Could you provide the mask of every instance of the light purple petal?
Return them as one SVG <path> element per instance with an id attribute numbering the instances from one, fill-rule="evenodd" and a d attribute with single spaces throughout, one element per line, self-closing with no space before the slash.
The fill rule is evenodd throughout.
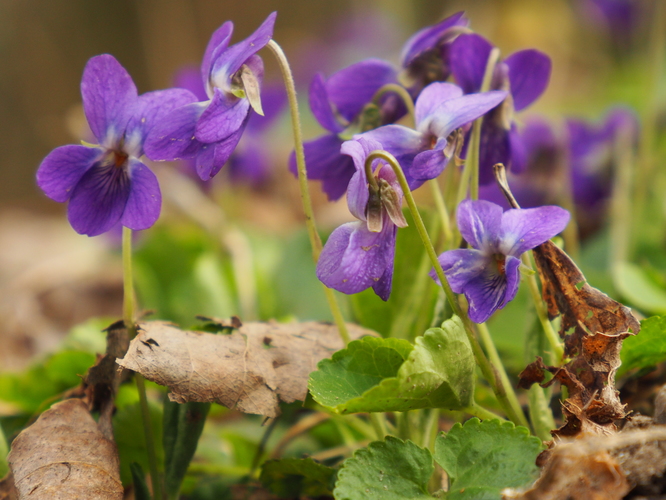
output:
<path id="1" fill-rule="evenodd" d="M 571 217 L 568 211 L 557 206 L 545 206 L 531 209 L 512 209 L 503 213 L 501 221 L 501 253 L 517 257 L 526 251 L 539 245 L 563 231 Z"/>
<path id="2" fill-rule="evenodd" d="M 462 293 L 467 283 L 478 276 L 483 273 L 488 263 L 488 259 L 480 250 L 472 249 L 457 249 L 442 253 L 438 258 L 451 288 L 456 293 Z M 429 275 L 439 284 L 441 284 L 433 268 Z"/>
<path id="3" fill-rule="evenodd" d="M 330 132 L 339 133 L 345 128 L 337 120 L 333 111 L 324 80 L 323 74 L 319 73 L 314 76 L 310 85 L 309 92 L 309 103 L 311 111 L 321 126 Z"/>
<path id="4" fill-rule="evenodd" d="M 87 170 L 73 190 L 68 207 L 68 220 L 77 233 L 95 236 L 106 232 L 119 222 L 124 211 L 130 192 L 130 179 L 124 167 L 118 167 L 112 162 L 97 162 L 93 167 Z"/>
<path id="5" fill-rule="evenodd" d="M 205 87 L 203 86 L 200 68 L 193 66 L 184 66 L 177 71 L 174 77 L 174 86 L 188 90 L 196 96 L 198 101 L 205 101 L 209 99 L 206 93 Z"/>
<path id="6" fill-rule="evenodd" d="M 427 27 L 419 31 L 409 38 L 403 47 L 401 56 L 402 66 L 407 67 L 411 62 L 425 51 L 436 48 L 440 40 L 445 34 L 448 29 L 455 26 L 466 26 L 470 23 L 464 17 L 464 12 L 462 11 L 452 15 L 433 26 Z"/>
<path id="7" fill-rule="evenodd" d="M 249 58 L 260 50 L 269 42 L 273 35 L 273 31 L 275 20 L 277 13 L 273 11 L 266 19 L 259 28 L 246 39 L 211 57 L 213 80 L 218 81 L 224 80 L 227 81 L 234 75 Z"/>
<path id="8" fill-rule="evenodd" d="M 552 64 L 549 56 L 537 50 L 531 49 L 517 52 L 506 58 L 504 62 L 509 68 L 509 76 L 515 111 L 520 111 L 528 106 L 536 100 L 545 90 L 548 84 L 550 77 Z"/>
<path id="9" fill-rule="evenodd" d="M 81 91 L 85 115 L 92 131 L 99 143 L 107 147 L 114 147 L 123 135 L 127 124 L 133 113 L 138 95 L 133 81 L 128 73 L 112 55 L 104 54 L 90 58 L 85 67 L 81 83 Z"/>
<path id="10" fill-rule="evenodd" d="M 58 202 L 64 202 L 68 200 L 74 188 L 86 171 L 92 167 L 94 163 L 98 161 L 104 153 L 104 148 L 94 148 L 77 145 L 67 145 L 56 148 L 44 158 L 36 174 L 37 184 L 48 197 Z"/>
<path id="11" fill-rule="evenodd" d="M 240 125 L 239 129 L 221 141 L 214 143 L 204 143 L 196 159 L 196 169 L 200 178 L 205 181 L 209 180 L 217 174 L 228 160 L 236 147 L 244 131 L 247 120 Z"/>
<path id="12" fill-rule="evenodd" d="M 239 99 L 235 97 L 227 98 L 224 93 L 219 89 L 215 87 L 214 96 L 210 104 L 202 114 L 196 124 L 195 133 L 196 139 L 205 143 L 213 143 L 222 140 L 236 132 L 248 116 L 250 105 L 248 99 Z"/>
<path id="13" fill-rule="evenodd" d="M 352 65 L 333 74 L 326 82 L 326 88 L 330 100 L 335 106 L 340 115 L 350 122 L 361 112 L 365 104 L 371 102 L 374 95 L 383 85 L 390 83 L 397 83 L 397 73 L 394 67 L 388 62 L 377 59 L 368 59 Z"/>
<path id="14" fill-rule="evenodd" d="M 195 137 L 195 129 L 197 121 L 208 105 L 207 101 L 189 104 L 174 110 L 152 128 L 145 141 L 144 146 L 145 153 L 152 161 L 170 161 L 174 160 L 192 158 L 196 155 L 201 144 Z"/>
<path id="15" fill-rule="evenodd" d="M 417 98 L 415 105 L 415 120 L 417 124 L 421 123 L 424 119 L 433 114 L 436 109 L 445 101 L 462 97 L 463 93 L 462 89 L 456 85 L 449 83 L 435 82 L 424 88 Z"/>
<path id="16" fill-rule="evenodd" d="M 407 127 L 400 125 L 390 124 L 364 133 L 356 136 L 353 138 L 363 137 L 382 143 L 383 149 L 391 153 L 398 161 L 404 170 L 409 168 L 416 154 L 424 150 L 428 145 L 426 139 L 422 133 Z"/>
<path id="17" fill-rule="evenodd" d="M 481 88 L 488 58 L 493 47 L 487 40 L 476 34 L 464 34 L 457 37 L 452 43 L 449 49 L 449 53 L 451 69 L 457 84 L 462 87 L 465 93 L 471 93 L 478 92 Z"/>
<path id="18" fill-rule="evenodd" d="M 425 181 L 433 179 L 440 175 L 448 163 L 449 159 L 444 154 L 443 149 L 444 145 L 438 145 L 433 149 L 420 153 L 415 157 L 409 172 L 409 176 L 413 179 L 420 181 Z M 441 142 L 446 143 L 446 139 L 442 139 L 437 143 Z"/>
<path id="19" fill-rule="evenodd" d="M 201 67 L 201 78 L 205 90 L 209 85 L 211 75 L 212 63 L 218 58 L 220 54 L 226 50 L 230 41 L 234 27 L 232 21 L 227 21 L 213 33 L 205 51 Z"/>
<path id="20" fill-rule="evenodd" d="M 505 274 L 486 272 L 469 281 L 465 287 L 463 292 L 469 303 L 469 309 L 468 314 L 470 319 L 476 323 L 482 323 L 488 320 L 492 314 L 504 304 L 504 300 L 507 293 L 507 278 Z"/>
<path id="21" fill-rule="evenodd" d="M 365 170 L 365 161 L 369 153 L 375 150 L 381 150 L 382 146 L 379 142 L 359 135 L 359 139 L 344 142 L 341 147 L 340 152 L 351 157 L 354 163 L 355 172 L 350 181 L 347 191 L 347 201 L 350 212 L 358 219 L 366 221 L 365 212 L 369 197 L 368 182 Z M 373 170 L 380 160 L 376 160 L 373 165 Z"/>
<path id="22" fill-rule="evenodd" d="M 457 217 L 458 227 L 464 239 L 474 248 L 480 250 L 493 252 L 497 250 L 495 246 L 499 239 L 500 231 L 500 226 L 502 222 L 502 207 L 483 200 L 465 200 L 458 206 L 457 213 Z"/>
<path id="23" fill-rule="evenodd" d="M 155 223 L 159 216 L 161 207 L 161 194 L 158 182 L 154 173 L 140 161 L 135 159 L 130 159 L 128 167 L 130 182 L 130 191 L 125 208 L 124 212 L 120 220 L 122 225 L 133 230 L 141 230 L 149 228 Z"/>

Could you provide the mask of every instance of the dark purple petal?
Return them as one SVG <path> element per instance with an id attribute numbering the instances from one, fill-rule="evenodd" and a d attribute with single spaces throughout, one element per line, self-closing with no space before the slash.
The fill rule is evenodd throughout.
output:
<path id="1" fill-rule="evenodd" d="M 200 178 L 205 181 L 209 180 L 217 174 L 228 160 L 235 149 L 244 131 L 247 121 L 244 121 L 236 131 L 221 141 L 214 143 L 203 143 L 196 160 L 196 169 Z"/>
<path id="2" fill-rule="evenodd" d="M 472 249 L 455 249 L 443 253 L 437 258 L 454 293 L 462 293 L 464 288 L 468 282 L 482 274 L 488 264 L 488 259 L 480 250 Z M 439 284 L 441 284 L 433 268 L 429 275 Z"/>
<path id="3" fill-rule="evenodd" d="M 535 101 L 545 90 L 548 84 L 550 77 L 552 64 L 549 56 L 537 50 L 531 49 L 517 52 L 506 58 L 504 62 L 509 68 L 509 76 L 511 88 L 511 93 L 513 97 L 515 110 L 519 111 L 525 108 Z"/>
<path id="4" fill-rule="evenodd" d="M 488 320 L 495 311 L 503 306 L 505 297 L 507 293 L 507 278 L 505 274 L 497 273 L 486 271 L 486 272 L 469 281 L 465 287 L 463 292 L 468 301 L 469 305 L 468 315 L 471 320 L 476 323 L 482 323 Z"/>
<path id="5" fill-rule="evenodd" d="M 507 287 L 504 298 L 499 307 L 500 309 L 506 306 L 510 301 L 514 299 L 517 293 L 520 281 L 520 273 L 519 269 L 521 261 L 517 258 L 510 255 L 506 256 L 505 265 L 505 271 L 507 282 Z"/>
<path id="6" fill-rule="evenodd" d="M 449 49 L 450 64 L 452 72 L 458 85 L 461 86 L 466 94 L 471 93 L 478 92 L 481 88 L 488 58 L 493 47 L 487 40 L 476 34 L 464 34 L 457 37 L 452 43 Z"/>
<path id="7" fill-rule="evenodd" d="M 130 182 L 130 191 L 124 211 L 120 221 L 122 225 L 134 230 L 142 230 L 151 227 L 157 220 L 159 216 L 161 207 L 161 194 L 158 182 L 154 173 L 140 161 L 135 159 L 129 159 L 128 171 Z"/>
<path id="8" fill-rule="evenodd" d="M 505 129 L 503 124 L 490 115 L 482 122 L 479 162 L 479 184 L 484 185 L 494 182 L 494 176 L 492 168 L 496 163 L 503 163 L 507 168 L 511 168 L 510 162 L 511 156 L 509 131 Z"/>
<path id="9" fill-rule="evenodd" d="M 458 227 L 464 239 L 474 248 L 481 250 L 488 250 L 492 252 L 497 250 L 495 247 L 501 233 L 500 228 L 502 221 L 502 211 L 501 207 L 492 203 L 482 200 L 465 200 L 458 205 L 457 216 Z"/>
<path id="10" fill-rule="evenodd" d="M 348 294 L 358 293 L 376 284 L 384 275 L 388 266 L 392 266 L 394 262 L 388 262 L 390 255 L 390 248 L 395 245 L 395 226 L 387 223 L 380 233 L 373 233 L 368 230 L 364 221 L 345 224 L 337 228 L 330 236 L 323 249 L 317 264 L 317 276 L 326 286 Z"/>
<path id="11" fill-rule="evenodd" d="M 403 47 L 401 56 L 402 66 L 406 67 L 416 58 L 424 52 L 436 48 L 443 36 L 446 36 L 446 31 L 455 26 L 466 26 L 470 23 L 463 17 L 465 12 L 461 11 L 447 18 L 435 25 L 422 29 L 409 38 Z"/>
<path id="12" fill-rule="evenodd" d="M 504 212 L 501 221 L 501 238 L 500 251 L 506 255 L 519 256 L 526 251 L 543 243 L 563 231 L 571 217 L 568 211 L 558 206 L 545 206 L 531 209 L 512 209 Z"/>
<path id="13" fill-rule="evenodd" d="M 227 49 L 230 40 L 233 32 L 233 24 L 231 21 L 227 21 L 219 28 L 214 32 L 207 46 L 203 59 L 201 67 L 201 79 L 205 91 L 209 84 L 211 74 L 212 64 L 219 56 L 223 52 Z M 205 97 L 206 100 L 213 95 Z"/>
<path id="14" fill-rule="evenodd" d="M 456 85 L 449 83 L 436 82 L 425 87 L 419 95 L 415 104 L 415 120 L 417 125 L 422 122 L 428 117 L 434 114 L 435 110 L 445 101 L 462 97 L 463 93 L 462 89 Z"/>
<path id="15" fill-rule="evenodd" d="M 248 99 L 239 99 L 235 97 L 228 98 L 221 89 L 215 88 L 214 96 L 210 104 L 202 114 L 196 124 L 195 133 L 196 139 L 201 142 L 208 143 L 218 142 L 235 133 L 248 116 L 250 105 Z"/>
<path id="16" fill-rule="evenodd" d="M 330 201 L 334 201 L 343 196 L 355 171 L 353 160 L 349 156 L 339 153 L 343 142 L 336 134 L 329 134 L 304 143 L 304 148 L 307 172 L 309 179 L 322 181 L 322 188 Z M 293 152 L 289 161 L 290 171 L 297 176 L 297 166 Z"/>
<path id="17" fill-rule="evenodd" d="M 99 143 L 107 147 L 114 147 L 123 135 L 127 124 L 133 113 L 138 95 L 136 88 L 129 74 L 112 55 L 104 54 L 90 59 L 85 67 L 81 83 L 81 91 L 85 115 L 92 131 Z"/>
<path id="18" fill-rule="evenodd" d="M 336 72 L 326 82 L 326 88 L 330 100 L 335 106 L 340 115 L 350 122 L 361 112 L 366 103 L 371 102 L 374 95 L 383 85 L 390 83 L 397 83 L 397 73 L 395 69 L 390 63 L 377 59 L 367 59 Z"/>
<path id="19" fill-rule="evenodd" d="M 196 96 L 188 90 L 176 88 L 151 92 L 140 96 L 134 113 L 127 126 L 124 149 L 130 156 L 139 157 L 143 154 L 143 143 L 154 126 L 163 122 L 167 114 L 176 109 L 191 103 L 197 102 Z"/>
<path id="20" fill-rule="evenodd" d="M 225 51 L 217 53 L 211 57 L 212 71 L 212 79 L 217 82 L 223 81 L 228 82 L 231 78 L 251 56 L 255 54 L 265 46 L 269 42 L 273 35 L 273 31 L 275 20 L 277 13 L 273 11 L 266 19 L 259 28 L 246 39 L 230 47 Z M 226 85 L 215 84 L 219 87 L 226 87 Z"/>
<path id="21" fill-rule="evenodd" d="M 64 202 L 68 200 L 74 188 L 88 169 L 104 155 L 104 149 L 87 147 L 78 145 L 66 145 L 55 149 L 44 158 L 36 174 L 37 184 L 48 197 L 58 202 Z"/>
<path id="22" fill-rule="evenodd" d="M 525 144 L 522 138 L 521 134 L 519 134 L 515 123 L 513 123 L 510 131 L 509 132 L 509 144 L 511 155 L 510 167 L 513 174 L 518 174 L 524 171 L 527 165 L 528 157 L 527 159 L 528 152 Z"/>
<path id="23" fill-rule="evenodd" d="M 309 92 L 309 103 L 311 111 L 321 126 L 330 132 L 337 133 L 342 131 L 344 127 L 336 118 L 330 102 L 323 75 L 324 74 L 318 73 L 314 77 L 310 85 Z"/>
<path id="24" fill-rule="evenodd" d="M 153 127 L 145 140 L 144 147 L 145 154 L 153 161 L 168 161 L 191 158 L 195 157 L 201 144 L 195 137 L 195 129 L 197 121 L 208 105 L 207 101 L 206 102 L 192 103 L 176 109 L 171 112 L 160 122 Z"/>
<path id="25" fill-rule="evenodd" d="M 117 167 L 114 162 L 103 161 L 97 163 L 91 168 L 87 170 L 75 187 L 70 198 L 68 208 L 68 220 L 77 233 L 95 236 L 106 232 L 119 222 L 125 209 L 130 192 L 130 180 L 126 170 L 123 166 Z"/>
<path id="26" fill-rule="evenodd" d="M 198 101 L 205 101 L 209 99 L 202 81 L 200 68 L 193 66 L 186 66 L 179 69 L 174 77 L 174 86 L 188 90 L 196 96 Z"/>
<path id="27" fill-rule="evenodd" d="M 386 301 L 389 299 L 392 288 L 392 281 L 394 266 L 395 242 L 398 228 L 393 224 L 389 224 L 390 228 L 388 228 L 389 234 L 392 227 L 392 234 L 387 235 L 386 239 L 392 241 L 385 246 L 385 257 L 387 264 L 385 271 L 378 281 L 371 286 L 373 290 L 382 300 Z"/>

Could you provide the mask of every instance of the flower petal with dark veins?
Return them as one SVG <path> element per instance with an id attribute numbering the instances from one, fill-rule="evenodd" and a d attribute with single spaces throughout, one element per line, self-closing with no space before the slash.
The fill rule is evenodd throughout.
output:
<path id="1" fill-rule="evenodd" d="M 67 145 L 56 148 L 44 158 L 36 174 L 37 184 L 48 197 L 58 202 L 65 202 L 70 198 L 72 191 L 81 178 L 101 157 L 105 153 L 102 147 L 87 147 L 80 145 Z"/>
<path id="2" fill-rule="evenodd" d="M 134 159 L 129 159 L 128 172 L 130 183 L 130 191 L 124 211 L 120 221 L 122 225 L 133 230 L 141 230 L 149 228 L 156 222 L 159 217 L 161 206 L 161 194 L 158 181 L 155 175 L 148 167 L 138 160 Z"/>

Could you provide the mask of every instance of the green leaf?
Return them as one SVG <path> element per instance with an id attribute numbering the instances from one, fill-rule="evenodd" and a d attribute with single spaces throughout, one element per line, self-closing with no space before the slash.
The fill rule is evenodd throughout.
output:
<path id="1" fill-rule="evenodd" d="M 470 405 L 473 397 L 474 377 L 474 362 L 473 355 L 459 318 L 455 317 L 443 323 L 442 328 L 431 328 L 421 337 L 417 337 L 415 347 L 402 339 L 381 339 L 369 337 L 350 343 L 346 349 L 336 352 L 331 359 L 322 360 L 318 365 L 318 371 L 311 373 L 309 387 L 315 401 L 340 414 L 362 412 L 404 411 L 423 408 L 443 408 L 459 410 Z"/>
<path id="2" fill-rule="evenodd" d="M 140 406 L 137 402 L 118 410 L 113 419 L 114 436 L 118 449 L 121 479 L 124 486 L 132 484 L 132 475 L 130 469 L 130 463 L 137 462 L 144 470 L 148 470 L 149 466 Z M 160 407 L 153 403 L 149 403 L 150 412 L 153 434 L 157 436 L 162 436 L 162 412 Z M 156 455 L 159 469 L 163 471 L 164 455 L 161 439 L 155 439 Z"/>
<path id="3" fill-rule="evenodd" d="M 140 464 L 133 462 L 130 465 L 130 472 L 131 470 L 133 488 L 135 500 L 151 500 L 151 496 L 147 485 L 144 472 Z"/>
<path id="4" fill-rule="evenodd" d="M 7 441 L 4 434 L 1 425 L 0 428 L 0 479 L 4 477 L 9 471 L 7 457 L 9 450 Z"/>
<path id="5" fill-rule="evenodd" d="M 336 500 L 405 500 L 433 499 L 426 488 L 434 470 L 431 453 L 410 441 L 404 441 L 388 435 L 385 440 L 371 443 L 368 447 L 355 452 L 353 456 L 345 461 L 338 474 L 338 479 L 333 493 Z"/>
<path id="6" fill-rule="evenodd" d="M 170 499 L 177 497 L 181 485 L 198 444 L 211 403 L 188 403 L 180 404 L 171 402 L 165 393 L 163 411 L 163 442 L 165 457 L 165 490 Z"/>
<path id="7" fill-rule="evenodd" d="M 666 316 L 654 316 L 641 321 L 641 331 L 636 335 L 630 336 L 623 341 L 622 349 L 620 353 L 622 363 L 617 375 L 621 375 L 635 368 L 644 368 L 653 366 L 666 360 Z"/>
<path id="8" fill-rule="evenodd" d="M 435 445 L 435 460 L 448 473 L 450 484 L 448 499 L 464 500 L 501 499 L 500 491 L 504 488 L 521 486 L 533 480 L 537 472 L 535 461 L 542 448 L 542 442 L 537 438 L 529 435 L 529 431 L 523 427 L 516 427 L 513 423 L 496 420 L 488 420 L 481 422 L 477 417 L 467 421 L 464 426 L 459 423 L 455 424 L 448 433 L 438 436 Z"/>
<path id="9" fill-rule="evenodd" d="M 618 291 L 623 296 L 632 304 L 645 311 L 660 314 L 666 313 L 666 291 L 652 280 L 650 278 L 644 269 L 634 264 L 627 262 L 620 262 L 613 267 L 612 272 L 614 285 Z"/>
<path id="10" fill-rule="evenodd" d="M 292 458 L 285 458 L 280 460 L 271 460 L 263 463 L 260 479 L 263 485 L 282 498 L 300 498 L 301 496 L 314 497 L 330 495 L 332 490 L 336 471 L 309 458 L 302 459 Z"/>

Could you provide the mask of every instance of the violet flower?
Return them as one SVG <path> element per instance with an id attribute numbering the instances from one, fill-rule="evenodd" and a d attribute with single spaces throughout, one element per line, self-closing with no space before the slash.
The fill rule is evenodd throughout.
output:
<path id="1" fill-rule="evenodd" d="M 441 173 L 456 150 L 456 136 L 453 132 L 474 120 L 499 104 L 508 94 L 504 91 L 493 91 L 484 93 L 465 95 L 460 87 L 450 83 L 434 82 L 422 91 L 415 104 L 415 113 L 416 129 L 394 124 L 381 127 L 355 137 L 365 137 L 381 143 L 386 151 L 394 155 L 402 167 L 411 189 L 416 189 L 426 181 L 435 178 Z"/>
<path id="2" fill-rule="evenodd" d="M 332 232 L 323 249 L 317 264 L 317 278 L 327 286 L 347 294 L 354 294 L 371 287 L 382 300 L 388 300 L 391 289 L 397 228 L 407 226 L 400 210 L 403 194 L 393 169 L 377 158 L 373 163 L 373 173 L 380 188 L 379 192 L 373 193 L 369 191 L 365 168 L 365 161 L 370 151 L 383 149 L 380 143 L 360 136 L 357 140 L 348 141 L 342 144 L 342 153 L 351 156 L 356 170 L 349 184 L 347 194 L 348 207 L 358 221 L 344 224 Z"/>
<path id="3" fill-rule="evenodd" d="M 146 93 L 140 96 L 130 76 L 113 56 L 105 54 L 91 58 L 84 69 L 81 85 L 84 112 L 98 145 L 69 145 L 56 148 L 42 162 L 37 172 L 37 183 L 47 196 L 58 202 L 68 201 L 68 220 L 77 233 L 93 236 L 106 232 L 119 223 L 133 230 L 146 229 L 154 224 L 159 216 L 161 205 L 161 195 L 157 178 L 138 158 L 142 156 L 144 140 L 155 124 L 161 122 L 169 111 L 192 101 L 193 96 L 181 88 Z"/>
<path id="4" fill-rule="evenodd" d="M 340 147 L 345 140 L 352 137 L 354 133 L 372 129 L 384 124 L 389 123 L 400 117 L 398 111 L 382 115 L 382 110 L 370 104 L 376 92 L 383 86 L 390 83 L 397 83 L 397 71 L 390 63 L 376 59 L 368 59 L 352 65 L 337 72 L 327 79 L 320 73 L 313 78 L 309 91 L 309 101 L 312 112 L 319 123 L 329 133 L 304 143 L 304 149 L 308 178 L 322 181 L 322 188 L 331 201 L 339 199 L 346 191 L 350 180 L 355 172 L 354 163 L 350 157 L 340 152 Z M 289 160 L 290 171 L 297 176 L 297 166 L 293 151 Z M 387 96 L 383 100 L 384 104 L 391 96 Z"/>
<path id="5" fill-rule="evenodd" d="M 539 51 L 530 49 L 516 52 L 497 64 L 492 79 L 490 88 L 510 91 L 510 97 L 487 115 L 482 124 L 479 169 L 479 184 L 488 184 L 494 180 L 492 166 L 497 163 L 502 163 L 515 173 L 523 170 L 525 165 L 520 152 L 522 147 L 514 119 L 514 113 L 523 110 L 535 101 L 545 90 L 549 81 L 551 70 L 551 61 L 547 55 Z M 466 94 L 480 91 L 489 55 L 493 47 L 487 40 L 476 34 L 464 34 L 457 37 L 450 47 L 449 56 L 453 75 Z"/>
<path id="6" fill-rule="evenodd" d="M 504 212 L 500 206 L 484 200 L 465 200 L 459 205 L 457 213 L 458 227 L 462 235 L 472 248 L 451 250 L 443 253 L 438 258 L 451 287 L 455 293 L 463 293 L 469 302 L 469 318 L 476 323 L 485 322 L 495 311 L 502 308 L 516 296 L 520 279 L 519 267 L 521 254 L 541 244 L 561 232 L 566 226 L 569 220 L 569 212 L 557 206 L 546 206 L 528 209 L 511 209 Z M 438 282 L 433 270 L 430 275 Z"/>
<path id="7" fill-rule="evenodd" d="M 272 37 L 276 13 L 270 14 L 261 26 L 246 39 L 230 47 L 229 43 L 233 30 L 233 23 L 227 21 L 213 34 L 205 52 L 201 70 L 203 82 L 208 100 L 189 104 L 175 110 L 151 131 L 145 145 L 147 157 L 157 161 L 195 158 L 197 172 L 201 179 L 208 180 L 218 173 L 233 152 L 246 126 L 251 108 L 262 115 L 260 92 L 263 76 L 263 60 L 255 54 L 266 45 Z"/>

